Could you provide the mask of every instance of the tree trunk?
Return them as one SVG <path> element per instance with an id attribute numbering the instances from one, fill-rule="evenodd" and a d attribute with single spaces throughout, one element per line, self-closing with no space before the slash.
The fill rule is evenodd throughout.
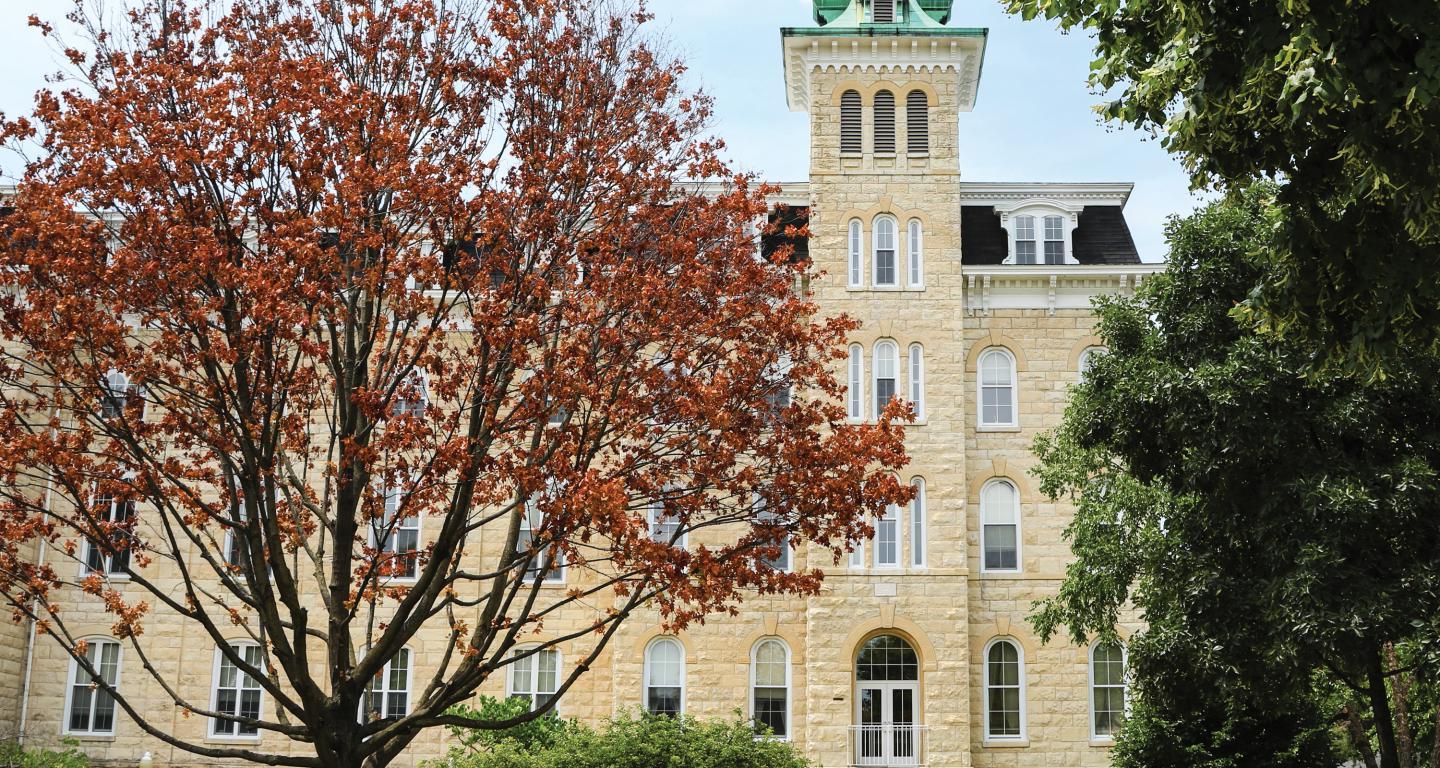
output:
<path id="1" fill-rule="evenodd" d="M 1413 732 L 1409 714 L 1409 699 L 1412 679 L 1409 673 L 1397 673 L 1391 684 L 1394 700 L 1395 725 L 1398 757 L 1403 768 L 1414 768 L 1416 764 L 1414 757 Z M 1393 644 L 1387 643 L 1384 650 L 1384 658 L 1391 669 L 1399 669 L 1400 663 Z"/>
<path id="2" fill-rule="evenodd" d="M 1440 712 L 1437 712 L 1434 734 L 1432 738 L 1433 743 L 1429 761 L 1430 768 L 1440 768 Z"/>
<path id="3" fill-rule="evenodd" d="M 1360 715 L 1361 708 L 1357 700 L 1346 706 L 1346 712 L 1349 736 L 1352 744 L 1360 754 L 1366 768 L 1379 768 L 1369 734 L 1362 721 Z"/>
<path id="4" fill-rule="evenodd" d="M 1381 655 L 1378 651 L 1372 651 L 1367 660 L 1367 671 L 1370 701 L 1374 717 L 1374 722 L 1379 744 L 1380 768 L 1402 768 L 1398 755 L 1392 716 Z"/>

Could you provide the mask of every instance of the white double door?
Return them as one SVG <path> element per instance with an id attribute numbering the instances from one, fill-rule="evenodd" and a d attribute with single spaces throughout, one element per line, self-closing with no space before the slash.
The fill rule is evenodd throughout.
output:
<path id="1" fill-rule="evenodd" d="M 857 763 L 861 765 L 886 766 L 918 765 L 920 747 L 917 726 L 918 683 L 911 681 L 899 682 L 860 682 L 857 687 Z"/>

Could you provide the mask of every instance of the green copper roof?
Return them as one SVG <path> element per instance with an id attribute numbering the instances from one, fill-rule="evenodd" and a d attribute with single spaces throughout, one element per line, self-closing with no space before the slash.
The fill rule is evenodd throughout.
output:
<path id="1" fill-rule="evenodd" d="M 954 0 L 895 0 L 898 21 L 894 24 L 879 24 L 873 26 L 898 26 L 904 28 L 931 27 L 945 24 L 949 21 Z M 813 0 L 816 22 L 823 26 L 839 21 L 849 26 L 872 23 L 865 21 L 873 0 Z"/>

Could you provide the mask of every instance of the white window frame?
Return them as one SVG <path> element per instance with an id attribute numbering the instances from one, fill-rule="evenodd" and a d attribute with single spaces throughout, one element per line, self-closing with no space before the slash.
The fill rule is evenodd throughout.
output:
<path id="1" fill-rule="evenodd" d="M 69 668 L 62 715 L 62 734 L 80 736 L 115 736 L 122 711 L 117 699 L 113 701 L 112 721 L 109 730 L 98 730 L 93 727 L 96 711 L 95 704 L 97 696 L 102 693 L 102 689 L 91 681 L 79 663 L 72 657 L 69 662 Z M 74 689 L 83 684 L 91 685 L 91 695 L 88 720 L 91 727 L 84 729 L 73 729 L 71 726 Z M 98 648 L 103 644 L 110 644 L 116 646 L 114 682 L 109 683 L 117 692 L 121 685 L 124 657 L 124 646 L 112 637 L 90 637 L 81 639 L 87 644 L 87 648 Z M 102 652 L 97 654 L 97 665 L 103 663 Z M 77 677 L 82 673 L 86 674 L 87 680 L 82 683 Z M 96 669 L 103 675 L 103 666 Z"/>
<path id="2" fill-rule="evenodd" d="M 923 246 L 924 239 L 923 222 L 917 218 L 911 218 L 907 225 L 907 281 L 909 289 L 920 290 L 924 288 Z"/>
<path id="3" fill-rule="evenodd" d="M 913 343 L 908 347 L 907 358 L 907 377 L 909 385 L 909 399 L 914 408 L 916 420 L 922 422 L 926 419 L 924 390 L 925 386 L 925 377 L 923 347 L 920 343 Z"/>
<path id="4" fill-rule="evenodd" d="M 918 476 L 911 479 L 911 484 L 915 491 L 915 495 L 910 504 L 910 537 L 911 567 L 924 569 L 928 564 L 928 545 L 926 484 L 924 478 Z"/>
<path id="5" fill-rule="evenodd" d="M 985 742 L 996 742 L 1009 743 L 1026 741 L 1028 736 L 1026 665 L 1024 646 L 1017 640 L 1009 636 L 993 638 L 985 647 L 982 655 L 983 671 L 982 700 L 983 734 Z M 1017 663 L 1019 714 L 1019 735 L 994 735 L 991 730 L 991 714 L 990 695 L 992 687 L 990 668 L 990 655 L 993 648 L 1001 644 L 1007 644 L 1015 651 Z"/>
<path id="6" fill-rule="evenodd" d="M 897 289 L 901 286 L 901 269 L 899 243 L 899 228 L 896 219 L 888 214 L 880 214 L 872 221 L 872 246 L 871 250 L 872 262 L 871 277 L 874 288 Z M 887 251 L 890 255 L 890 259 L 893 272 L 893 279 L 884 283 L 880 278 L 880 251 Z M 883 228 L 888 228 L 888 248 L 882 248 Z"/>
<path id="7" fill-rule="evenodd" d="M 1079 264 L 1073 254 L 1073 234 L 1078 225 L 1080 213 L 1084 210 L 1084 204 L 1070 203 L 1046 197 L 1035 197 L 995 206 L 1003 229 L 1007 232 L 1008 254 L 1003 263 L 1007 265 L 1020 265 L 1019 242 L 1034 242 L 1035 260 L 1030 266 L 1050 267 Z M 1062 258 L 1059 264 L 1046 265 L 1045 245 L 1047 241 L 1046 219 L 1060 218 L 1062 239 L 1058 240 L 1051 238 L 1048 242 L 1062 242 Z M 1031 225 L 1026 229 L 1030 237 L 1022 238 L 1021 224 L 1027 221 Z"/>
<path id="8" fill-rule="evenodd" d="M 429 403 L 429 384 L 428 375 L 425 371 L 417 369 L 407 376 L 407 382 L 399 386 L 391 403 L 390 416 L 394 418 L 406 417 L 416 419 L 424 419 Z M 419 397 L 418 402 L 402 396 L 405 389 L 410 386 L 414 387 Z"/>
<path id="9" fill-rule="evenodd" d="M 522 659 L 514 659 L 510 662 L 506 677 L 506 698 L 527 698 L 531 712 L 540 707 L 539 696 L 549 696 L 548 702 L 553 700 L 552 712 L 559 712 L 559 702 L 556 696 L 562 684 L 563 657 L 558 647 L 541 649 L 529 656 Z M 554 659 L 554 690 L 542 691 L 540 685 L 542 660 L 548 657 Z M 525 670 L 530 676 L 530 691 L 521 691 L 517 689 L 515 677 L 522 664 L 529 668 Z M 517 647 L 511 655 L 515 656 L 535 650 L 536 646 Z"/>
<path id="10" fill-rule="evenodd" d="M 856 542 L 853 550 L 849 553 L 848 564 L 848 568 L 852 570 L 863 570 L 866 568 L 865 547 L 865 542 L 863 539 Z"/>
<path id="11" fill-rule="evenodd" d="M 859 218 L 850 220 L 847 230 L 847 245 L 848 265 L 847 288 L 858 289 L 864 287 L 864 271 L 863 266 L 864 236 L 863 223 Z"/>
<path id="12" fill-rule="evenodd" d="M 688 531 L 684 530 L 682 522 L 679 517 L 665 514 L 663 500 L 656 500 L 647 504 L 646 511 L 647 528 L 652 541 L 681 549 L 686 549 L 688 542 Z M 662 525 L 674 525 L 678 534 L 676 540 L 672 543 L 668 537 L 660 538 L 658 529 Z M 661 522 L 663 517 L 665 523 Z"/>
<path id="13" fill-rule="evenodd" d="M 992 478 L 982 486 L 980 498 L 980 551 L 981 573 L 1017 574 L 1023 572 L 1022 508 L 1018 486 L 1007 478 Z M 1014 568 L 991 568 L 986 561 L 987 541 L 986 529 L 989 525 L 988 521 L 991 510 L 987 500 L 991 488 L 1002 484 L 1008 486 L 1012 494 L 1012 502 L 1013 526 L 1015 530 L 1015 560 L 1016 564 Z M 1002 522 L 995 525 L 1007 525 Z"/>
<path id="14" fill-rule="evenodd" d="M 757 715 L 755 711 L 755 695 L 757 687 L 757 674 L 758 656 L 762 647 L 768 644 L 777 644 L 784 654 L 784 695 L 785 701 L 784 718 L 787 732 L 782 735 L 773 735 L 769 737 L 778 741 L 791 741 L 795 727 L 792 717 L 793 707 L 793 694 L 791 649 L 783 639 L 775 636 L 768 636 L 760 639 L 751 647 L 750 656 L 748 709 L 752 722 L 758 726 Z M 763 686 L 769 690 L 777 686 Z"/>
<path id="15" fill-rule="evenodd" d="M 1036 216 L 1032 214 L 1023 214 L 1015 217 L 1015 229 L 1013 241 L 1014 264 L 1029 266 L 1043 264 L 1043 258 L 1039 252 L 1041 242 L 1037 236 Z M 1034 250 L 1028 255 L 1033 261 L 1023 262 L 1020 246 L 1023 242 L 1033 246 Z"/>
<path id="16" fill-rule="evenodd" d="M 794 548 L 790 541 L 788 533 L 786 533 L 783 545 L 784 568 L 776 568 L 768 558 L 762 559 L 762 563 L 776 572 L 785 573 L 794 572 Z M 773 521 L 781 519 L 779 514 L 771 511 L 763 498 L 756 499 L 759 507 L 756 516 L 758 520 Z"/>
<path id="17" fill-rule="evenodd" d="M 395 661 L 394 657 L 386 661 L 377 674 L 377 678 L 372 678 L 366 686 L 361 705 L 361 722 L 368 722 L 369 712 L 368 707 L 373 696 L 377 691 L 375 684 L 376 679 L 383 681 L 383 686 L 377 690 L 382 696 L 383 708 L 379 716 L 380 720 L 390 719 L 390 694 L 403 692 L 405 695 L 405 712 L 399 716 L 404 718 L 413 710 L 414 702 L 413 695 L 416 655 L 408 645 L 397 651 L 395 657 L 405 654 L 406 661 L 405 674 L 405 685 L 404 690 L 390 687 L 392 669 Z"/>
<path id="18" fill-rule="evenodd" d="M 848 377 L 847 410 L 848 419 L 853 422 L 860 422 L 865 419 L 864 356 L 863 346 L 859 344 L 850 344 L 847 362 Z"/>
<path id="19" fill-rule="evenodd" d="M 105 579 L 118 580 L 129 580 L 130 576 L 125 570 L 115 570 L 113 556 L 99 548 L 92 539 L 86 536 L 80 565 L 80 576 L 98 575 Z M 138 515 L 137 503 L 132 499 L 121 501 L 113 495 L 109 497 L 109 505 L 105 522 L 116 523 L 116 512 L 123 504 L 129 507 L 129 519 L 133 521 Z M 97 553 L 103 565 L 98 569 L 92 568 L 90 564 L 91 557 Z M 133 562 L 134 552 L 132 548 L 125 552 L 127 569 Z M 100 492 L 92 493 L 91 504 L 92 509 L 101 497 Z"/>
<path id="20" fill-rule="evenodd" d="M 1078 376 L 1078 382 L 1083 383 L 1087 380 L 1089 368 L 1093 364 L 1092 360 L 1095 356 L 1100 355 L 1108 354 L 1109 350 L 1105 347 L 1100 345 L 1093 345 L 1085 348 L 1080 354 L 1077 360 Z"/>
<path id="21" fill-rule="evenodd" d="M 403 502 L 403 489 L 396 487 L 382 487 L 382 515 L 378 527 L 373 520 L 370 525 L 370 545 L 378 551 L 376 567 L 383 561 L 394 560 L 392 556 L 400 554 L 399 549 L 392 549 L 392 541 L 398 546 L 400 532 L 414 530 L 416 545 L 414 552 L 414 573 L 410 575 L 383 575 L 384 581 L 401 583 L 417 581 L 420 569 L 419 553 L 422 549 L 423 516 L 417 512 L 405 518 L 391 529 L 389 517 L 391 513 L 389 506 L 392 495 L 395 499 L 395 514 Z M 413 525 L 406 524 L 411 520 L 415 521 Z"/>
<path id="22" fill-rule="evenodd" d="M 904 517 L 899 505 L 891 504 L 886 506 L 884 515 L 875 521 L 874 552 L 874 565 L 876 570 L 895 570 L 902 567 L 903 561 Z M 886 530 L 890 530 L 894 538 L 893 545 L 893 560 L 882 559 L 882 554 L 885 543 L 883 536 Z"/>
<path id="23" fill-rule="evenodd" d="M 259 729 L 253 734 L 240 733 L 241 724 L 236 721 L 210 717 L 207 732 L 209 738 L 217 740 L 250 742 L 260 740 L 261 736 Z M 265 689 L 241 668 L 232 664 L 235 668 L 236 682 L 232 689 L 235 691 L 237 708 L 230 714 L 238 717 L 240 697 L 245 691 L 258 691 L 260 696 L 258 713 L 256 719 L 263 717 L 265 700 Z M 212 671 L 210 709 L 215 712 L 219 711 L 220 686 L 222 666 L 229 662 L 222 649 L 217 647 L 214 652 L 214 660 Z M 251 649 L 260 650 L 260 646 L 254 642 L 242 641 L 228 644 L 242 657 L 246 655 L 245 651 Z M 216 728 L 222 725 L 236 728 L 236 733 L 219 733 Z M 260 668 L 263 663 L 263 653 L 257 654 L 260 663 L 251 665 Z M 245 687 L 246 680 L 253 682 L 253 687 Z"/>
<path id="24" fill-rule="evenodd" d="M 148 404 L 142 388 L 134 383 L 127 374 L 118 369 L 112 368 L 105 373 L 101 383 L 103 389 L 100 416 L 102 420 L 118 419 L 123 418 L 131 406 L 131 398 L 138 399 L 138 422 L 144 422 L 148 409 Z M 115 403 L 117 410 L 112 416 L 105 413 L 111 402 Z"/>
<path id="25" fill-rule="evenodd" d="M 977 359 L 976 371 L 977 393 L 977 413 L 980 430 L 1007 430 L 1019 428 L 1018 412 L 1019 408 L 1018 396 L 1019 392 L 1016 358 L 1009 350 L 1002 347 L 991 347 L 982 352 Z M 1010 394 L 1009 419 L 1005 421 L 987 421 L 985 411 L 985 393 L 987 389 L 1009 388 Z M 985 380 L 986 360 L 998 355 L 1004 358 L 1008 367 L 1008 385 L 986 385 Z"/>
<path id="26" fill-rule="evenodd" d="M 1103 645 L 1108 644 L 1103 640 L 1097 640 L 1091 644 L 1087 654 L 1088 681 L 1090 732 L 1091 741 L 1113 742 L 1116 734 L 1101 734 L 1097 732 L 1096 723 L 1098 713 L 1095 704 L 1095 694 L 1097 687 L 1095 676 L 1096 665 L 1095 652 Z M 1128 666 L 1128 647 L 1122 642 L 1112 643 L 1121 651 L 1122 682 L 1120 686 L 1107 685 L 1106 688 L 1121 688 L 1122 712 L 1128 715 L 1129 703 Z"/>
<path id="27" fill-rule="evenodd" d="M 871 382 L 876 398 L 874 405 L 875 418 L 878 419 L 889 401 L 882 403 L 879 399 L 881 379 L 891 381 L 892 398 L 900 399 L 904 397 L 901 387 L 899 346 L 894 340 L 883 339 L 875 343 L 873 350 L 873 361 Z M 890 376 L 882 376 L 887 368 Z"/>
<path id="28" fill-rule="evenodd" d="M 655 648 L 664 644 L 673 644 L 678 651 L 679 677 L 679 711 L 676 716 L 683 716 L 686 711 L 687 700 L 686 671 L 686 650 L 684 644 L 677 638 L 669 635 L 653 638 L 646 646 L 642 660 L 643 669 L 642 694 L 642 706 L 648 713 L 650 701 L 649 693 L 652 686 L 652 654 Z"/>
<path id="29" fill-rule="evenodd" d="M 1068 263 L 1068 236 L 1066 224 L 1066 217 L 1057 213 L 1040 216 L 1040 225 L 1039 234 L 1040 249 L 1038 255 L 1040 264 L 1055 266 L 1063 265 Z M 1059 243 L 1060 253 L 1059 261 L 1051 264 L 1048 249 L 1049 243 Z M 1058 238 L 1052 235 L 1058 231 Z"/>
<path id="30" fill-rule="evenodd" d="M 544 585 L 564 584 L 566 579 L 566 565 L 563 550 L 552 544 L 554 548 L 552 554 L 554 562 L 547 562 L 543 551 L 539 553 L 539 562 L 532 562 L 525 572 L 526 582 L 533 582 L 535 573 L 531 569 L 536 569 L 546 571 L 540 583 Z M 528 533 L 533 541 L 536 527 L 544 527 L 544 513 L 539 508 L 534 498 L 526 501 L 523 507 L 520 530 L 522 534 Z"/>

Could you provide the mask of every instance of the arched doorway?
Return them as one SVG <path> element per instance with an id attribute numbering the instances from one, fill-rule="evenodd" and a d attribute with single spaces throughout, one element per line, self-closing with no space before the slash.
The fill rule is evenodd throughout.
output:
<path id="1" fill-rule="evenodd" d="M 855 662 L 856 702 L 854 733 L 854 764 L 860 766 L 919 766 L 923 755 L 923 727 L 919 725 L 919 658 L 909 642 L 897 635 L 883 634 L 869 639 L 862 647 Z"/>

